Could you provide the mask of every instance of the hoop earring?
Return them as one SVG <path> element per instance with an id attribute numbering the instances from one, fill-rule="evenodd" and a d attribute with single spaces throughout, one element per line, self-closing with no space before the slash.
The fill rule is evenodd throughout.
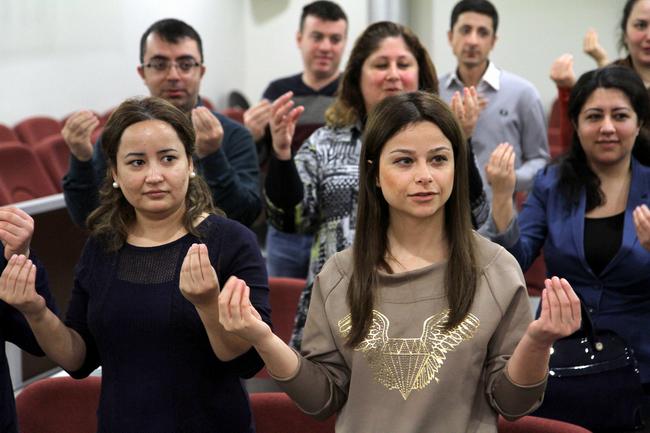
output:
<path id="1" fill-rule="evenodd" d="M 112 187 L 115 189 L 119 189 L 119 185 L 115 180 L 112 184 Z"/>

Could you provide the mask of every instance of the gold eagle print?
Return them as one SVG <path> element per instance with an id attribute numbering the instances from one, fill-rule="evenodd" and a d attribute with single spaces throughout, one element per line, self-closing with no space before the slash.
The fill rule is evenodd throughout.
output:
<path id="1" fill-rule="evenodd" d="M 418 338 L 391 338 L 387 336 L 390 325 L 389 319 L 379 311 L 373 310 L 372 323 L 367 337 L 354 349 L 363 353 L 373 373 L 375 380 L 390 390 L 398 389 L 405 401 L 413 390 L 425 388 L 433 380 L 438 381 L 437 375 L 446 358 L 446 353 L 452 351 L 462 342 L 471 339 L 479 326 L 479 319 L 472 314 L 468 314 L 460 324 L 448 331 L 444 329 L 449 313 L 449 309 L 428 318 L 424 321 L 422 335 Z M 351 327 L 350 313 L 338 322 L 339 332 L 344 338 L 349 334 Z"/>

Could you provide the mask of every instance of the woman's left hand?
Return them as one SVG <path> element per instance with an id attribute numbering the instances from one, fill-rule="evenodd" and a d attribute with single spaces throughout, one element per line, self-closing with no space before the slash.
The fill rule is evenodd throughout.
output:
<path id="1" fill-rule="evenodd" d="M 197 307 L 217 302 L 220 289 L 219 282 L 215 271 L 210 262 L 206 244 L 193 244 L 189 249 L 183 262 L 180 275 L 179 287 L 182 294 L 187 300 Z"/>
<path id="2" fill-rule="evenodd" d="M 647 205 L 643 204 L 643 205 L 636 207 L 633 213 L 633 218 L 637 235 L 640 243 L 648 251 L 650 251 L 650 210 Z"/>
<path id="3" fill-rule="evenodd" d="M 541 313 L 538 319 L 537 319 L 530 324 L 526 332 L 531 341 L 542 347 L 546 347 L 550 348 L 556 340 L 571 335 L 580 328 L 581 320 L 581 312 L 580 301 L 569 283 L 566 279 L 554 276 L 550 279 L 545 279 L 545 288 L 542 293 L 541 306 Z"/>

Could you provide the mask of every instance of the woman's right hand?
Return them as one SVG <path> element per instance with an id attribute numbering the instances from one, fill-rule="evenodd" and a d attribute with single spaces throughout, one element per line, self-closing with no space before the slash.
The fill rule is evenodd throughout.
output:
<path id="1" fill-rule="evenodd" d="M 263 341 L 264 339 L 273 335 L 271 328 L 262 320 L 260 315 L 253 306 L 250 301 L 250 289 L 244 281 L 233 276 L 229 278 L 219 295 L 219 321 L 226 331 L 230 332 L 247 341 L 254 346 Z"/>
<path id="2" fill-rule="evenodd" d="M 291 99 L 294 93 L 290 91 L 277 98 L 273 103 L 270 124 L 273 148 L 277 158 L 281 160 L 287 160 L 291 159 L 291 145 L 295 131 L 296 124 L 298 119 L 304 110 L 303 106 L 293 107 L 294 103 Z"/>
<path id="3" fill-rule="evenodd" d="M 15 255 L 11 257 L 0 278 L 0 299 L 20 311 L 26 316 L 36 317 L 44 313 L 47 309 L 45 299 L 37 293 L 35 288 L 36 272 L 36 266 L 28 258 L 23 255 Z"/>

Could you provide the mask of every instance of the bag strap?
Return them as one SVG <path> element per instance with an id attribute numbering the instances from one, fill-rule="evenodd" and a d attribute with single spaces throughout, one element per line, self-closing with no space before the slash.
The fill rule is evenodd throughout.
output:
<path id="1" fill-rule="evenodd" d="M 597 337 L 590 314 L 584 302 L 580 298 L 581 314 L 581 328 L 576 332 L 582 334 L 588 339 L 589 343 L 595 351 L 599 352 L 603 350 L 603 343 Z"/>

